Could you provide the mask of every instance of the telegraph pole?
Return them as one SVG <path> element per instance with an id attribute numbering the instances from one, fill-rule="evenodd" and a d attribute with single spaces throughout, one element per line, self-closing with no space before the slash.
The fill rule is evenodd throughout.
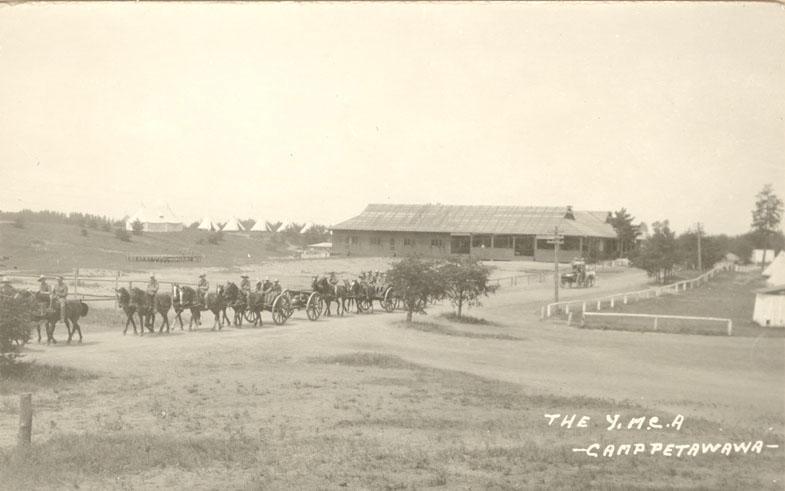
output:
<path id="1" fill-rule="evenodd" d="M 559 285 L 560 281 L 559 270 L 559 263 L 558 259 L 559 247 L 562 241 L 562 236 L 559 235 L 559 230 L 557 225 L 554 229 L 554 233 L 552 238 L 547 242 L 554 245 L 554 302 L 559 302 Z"/>
<path id="2" fill-rule="evenodd" d="M 702 253 L 701 244 L 702 226 L 699 221 L 696 226 L 697 232 L 697 257 L 698 271 L 703 271 L 702 264 Z"/>

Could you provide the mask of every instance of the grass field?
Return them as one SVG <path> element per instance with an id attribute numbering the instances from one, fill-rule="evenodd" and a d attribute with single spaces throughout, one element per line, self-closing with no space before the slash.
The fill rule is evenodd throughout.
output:
<path id="1" fill-rule="evenodd" d="M 707 283 L 695 289 L 688 290 L 681 293 L 660 296 L 624 305 L 617 303 L 614 312 L 728 318 L 733 321 L 733 336 L 774 337 L 785 337 L 785 329 L 769 328 L 757 326 L 752 321 L 756 290 L 765 286 L 765 280 L 756 273 L 739 273 L 723 272 Z M 671 321 L 663 320 L 660 324 L 661 329 L 670 329 L 685 333 L 717 333 L 724 336 L 725 325 L 716 323 L 711 324 L 694 321 Z M 604 319 L 591 322 L 620 329 L 627 327 L 633 330 L 651 330 L 651 320 L 641 321 L 627 319 L 621 320 L 609 320 Z"/>
<path id="2" fill-rule="evenodd" d="M 775 338 L 689 336 L 578 329 L 538 320 L 538 308 L 551 294 L 548 285 L 533 284 L 502 289 L 457 323 L 447 304 L 437 305 L 411 325 L 400 314 L 353 315 L 310 322 L 299 312 L 285 326 L 176 332 L 167 335 L 121 336 L 123 316 L 115 309 L 94 308 L 84 321 L 85 344 L 27 347 L 24 357 L 36 365 L 34 372 L 11 374 L 0 379 L 0 488 L 175 489 L 411 489 L 415 488 L 568 489 L 781 489 L 785 478 L 785 341 Z M 721 443 L 759 440 L 780 447 L 747 454 L 668 457 L 661 452 L 596 458 L 572 450 L 590 445 Z M 32 450 L 21 456 L 14 451 L 17 393 L 32 390 L 35 413 Z M 683 414 L 683 428 L 607 430 L 606 414 L 624 418 L 657 416 L 664 424 Z M 608 276 L 592 292 L 570 291 L 565 296 L 636 289 L 645 278 L 632 271 Z M 746 284 L 742 277 L 727 276 L 707 291 L 686 292 L 713 296 L 718 303 L 731 302 L 737 291 L 721 282 Z M 589 416 L 588 428 L 549 426 L 546 414 Z M 347 270 L 365 263 L 340 260 Z"/>

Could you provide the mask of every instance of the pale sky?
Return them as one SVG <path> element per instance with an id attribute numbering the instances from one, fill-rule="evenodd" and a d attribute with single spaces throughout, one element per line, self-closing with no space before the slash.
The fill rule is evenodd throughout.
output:
<path id="1" fill-rule="evenodd" d="M 163 198 L 186 223 L 205 215 L 336 223 L 359 213 L 370 202 L 573 206 L 584 210 L 614 210 L 623 206 L 646 223 L 667 217 L 679 232 L 700 220 L 708 233 L 740 233 L 748 230 L 754 195 L 768 182 L 785 198 L 785 7 L 770 3 L 455 3 L 25 4 L 0 7 L 0 210 L 27 208 L 90 212 L 118 217 Z"/>

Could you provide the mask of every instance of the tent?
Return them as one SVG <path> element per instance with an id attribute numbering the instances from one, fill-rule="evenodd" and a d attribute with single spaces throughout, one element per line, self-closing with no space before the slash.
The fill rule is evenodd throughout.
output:
<path id="1" fill-rule="evenodd" d="M 314 225 L 312 222 L 306 222 L 303 226 L 301 230 L 300 229 L 300 234 L 304 234 L 308 232 Z"/>
<path id="2" fill-rule="evenodd" d="M 761 326 L 772 327 L 785 327 L 785 283 L 781 285 L 762 289 L 756 291 L 756 296 L 753 317 L 753 321 Z"/>
<path id="3" fill-rule="evenodd" d="M 125 225 L 126 230 L 133 231 L 133 224 L 138 220 L 142 225 L 143 232 L 169 232 L 182 231 L 184 227 L 182 222 L 172 211 L 168 204 L 161 200 L 152 206 L 148 207 L 143 204 L 139 209 L 126 220 Z"/>
<path id="4" fill-rule="evenodd" d="M 222 231 L 229 232 L 237 232 L 245 230 L 236 217 L 231 217 L 223 226 Z"/>
<path id="5" fill-rule="evenodd" d="M 785 254 L 781 251 L 763 272 L 763 276 L 767 278 L 766 283 L 771 286 L 785 284 Z"/>
<path id="6" fill-rule="evenodd" d="M 199 224 L 197 228 L 200 230 L 212 231 L 216 231 L 219 227 L 208 217 L 204 217 Z"/>
<path id="7" fill-rule="evenodd" d="M 252 232 L 263 232 L 267 231 L 266 224 L 265 226 L 265 221 L 261 219 L 257 219 L 254 224 L 252 228 L 249 230 Z"/>

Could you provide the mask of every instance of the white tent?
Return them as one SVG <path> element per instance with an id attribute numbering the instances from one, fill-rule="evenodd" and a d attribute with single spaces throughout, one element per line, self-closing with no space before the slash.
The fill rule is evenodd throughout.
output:
<path id="1" fill-rule="evenodd" d="M 763 272 L 763 276 L 768 278 L 766 281 L 769 286 L 781 285 L 785 284 L 785 253 L 781 251 L 771 263 Z"/>
<path id="2" fill-rule="evenodd" d="M 301 230 L 300 229 L 300 234 L 305 234 L 309 230 L 315 225 L 311 222 L 306 222 L 303 226 Z"/>
<path id="3" fill-rule="evenodd" d="M 244 229 L 236 217 L 232 217 L 223 225 L 222 231 L 229 232 L 234 232 L 243 231 Z"/>
<path id="4" fill-rule="evenodd" d="M 266 229 L 265 221 L 261 219 L 257 219 L 254 224 L 250 231 L 255 232 L 264 232 L 268 229 Z"/>
<path id="5" fill-rule="evenodd" d="M 126 230 L 133 231 L 133 224 L 138 220 L 142 225 L 143 232 L 171 232 L 183 230 L 183 223 L 172 211 L 168 204 L 161 200 L 152 206 L 147 207 L 143 204 L 139 209 L 126 220 L 125 224 Z"/>
<path id="6" fill-rule="evenodd" d="M 207 216 L 202 219 L 197 228 L 200 230 L 213 231 L 218 230 L 219 227 Z"/>

